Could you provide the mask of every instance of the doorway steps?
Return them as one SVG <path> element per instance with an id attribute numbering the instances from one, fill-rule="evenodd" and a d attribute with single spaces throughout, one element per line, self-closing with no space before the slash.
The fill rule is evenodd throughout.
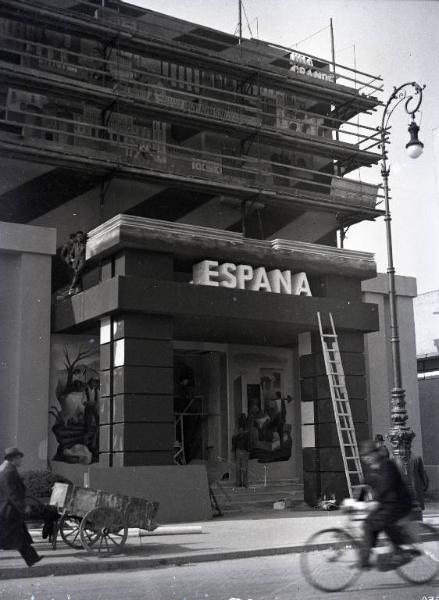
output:
<path id="1" fill-rule="evenodd" d="M 250 482 L 247 488 L 239 487 L 235 487 L 234 482 L 222 481 L 211 486 L 222 512 L 246 512 L 263 508 L 273 508 L 275 502 L 285 501 L 285 508 L 292 508 L 301 506 L 304 502 L 304 496 L 303 483 L 299 483 L 298 479 L 281 479 L 283 480 L 269 481 L 265 485 L 263 481 L 254 482 Z"/>

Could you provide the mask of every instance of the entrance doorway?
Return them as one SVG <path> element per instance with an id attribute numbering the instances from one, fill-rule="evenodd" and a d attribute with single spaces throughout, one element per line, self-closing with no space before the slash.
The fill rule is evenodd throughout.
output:
<path id="1" fill-rule="evenodd" d="M 175 464 L 206 463 L 216 462 L 223 454 L 227 454 L 227 401 L 226 378 L 226 354 L 218 351 L 204 351 L 179 349 L 174 352 L 174 411 L 175 433 L 174 460 Z"/>

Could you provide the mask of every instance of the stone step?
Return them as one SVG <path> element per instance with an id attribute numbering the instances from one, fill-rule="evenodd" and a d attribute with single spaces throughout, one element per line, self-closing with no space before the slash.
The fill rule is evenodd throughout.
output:
<path id="1" fill-rule="evenodd" d="M 275 481 L 269 481 L 265 484 L 264 482 L 252 482 L 250 479 L 248 486 L 250 488 L 258 490 L 263 489 L 290 489 L 303 488 L 303 483 L 299 482 L 295 480 Z M 234 480 L 230 481 L 226 480 L 227 481 L 219 481 L 219 484 L 223 487 L 227 489 L 231 489 L 236 487 Z"/>
<path id="2" fill-rule="evenodd" d="M 281 496 L 293 493 L 303 493 L 303 485 L 298 484 L 294 486 L 288 486 L 276 487 L 272 486 L 262 487 L 255 487 L 250 484 L 247 488 L 231 486 L 224 486 L 212 485 L 213 489 L 218 489 L 221 493 L 221 487 L 227 495 L 236 495 L 257 496 L 261 497 L 268 496 Z"/>
<path id="3" fill-rule="evenodd" d="M 289 480 L 288 482 L 272 482 L 266 486 L 262 484 L 249 484 L 248 488 L 235 487 L 233 483 L 229 482 L 220 482 L 220 486 L 214 484 L 213 489 L 218 502 L 223 512 L 229 512 L 240 511 L 240 512 L 251 511 L 260 508 L 269 508 L 273 509 L 273 504 L 281 500 L 285 500 L 288 508 L 294 506 L 303 504 L 304 498 L 303 484 L 296 481 Z"/>
<path id="4" fill-rule="evenodd" d="M 284 500 L 291 502 L 303 500 L 304 496 L 303 492 L 290 493 L 281 495 L 268 495 L 262 496 L 240 495 L 226 495 L 214 491 L 217 500 L 230 504 L 236 503 L 243 504 L 253 504 L 257 503 L 268 504 L 272 504 L 277 501 Z"/>
<path id="5" fill-rule="evenodd" d="M 225 486 L 222 484 L 213 484 L 212 487 L 225 490 L 227 493 L 231 493 L 246 492 L 254 494 L 279 494 L 286 493 L 290 491 L 300 491 L 304 489 L 302 484 L 298 484 L 291 486 L 265 486 L 267 487 L 261 486 L 257 487 L 250 484 L 246 488 L 233 486 Z"/>
<path id="6" fill-rule="evenodd" d="M 217 499 L 222 512 L 227 513 L 232 512 L 241 512 L 239 513 L 251 512 L 260 509 L 270 509 L 274 511 L 273 506 L 274 502 L 266 501 L 258 501 L 242 503 L 243 502 L 231 502 L 221 501 L 221 499 Z M 286 509 L 302 508 L 304 506 L 304 502 L 303 498 L 298 498 L 300 499 L 291 500 L 286 503 Z"/>

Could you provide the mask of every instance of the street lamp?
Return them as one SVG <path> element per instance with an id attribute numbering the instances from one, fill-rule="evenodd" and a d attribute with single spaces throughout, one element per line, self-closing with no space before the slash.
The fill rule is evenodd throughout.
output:
<path id="1" fill-rule="evenodd" d="M 389 187 L 388 183 L 390 168 L 387 164 L 387 155 L 386 144 L 388 140 L 388 123 L 396 107 L 405 100 L 405 112 L 411 116 L 411 122 L 408 128 L 410 139 L 406 146 L 409 157 L 416 158 L 420 156 L 423 150 L 423 145 L 418 138 L 419 127 L 415 121 L 415 115 L 422 102 L 422 92 L 425 87 L 415 82 L 408 82 L 395 89 L 384 107 L 381 125 L 378 129 L 380 134 L 381 161 L 381 174 L 383 178 L 383 184 L 385 203 L 385 215 L 388 267 L 387 271 L 388 276 L 391 338 L 391 348 L 393 379 L 393 387 L 391 393 L 391 420 L 392 424 L 388 435 L 395 459 L 399 462 L 407 476 L 409 483 L 413 486 L 409 465 L 411 453 L 411 444 L 415 434 L 407 423 L 408 417 L 406 406 L 405 391 L 402 386 L 400 351 L 395 285 L 395 270 L 393 262 L 393 257 L 391 227 L 391 216 L 389 204 Z M 411 95 L 408 95 L 407 90 L 411 86 Z"/>

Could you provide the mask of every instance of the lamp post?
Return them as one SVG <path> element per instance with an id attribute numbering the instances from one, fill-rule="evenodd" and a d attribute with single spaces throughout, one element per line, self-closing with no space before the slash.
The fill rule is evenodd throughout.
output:
<path id="1" fill-rule="evenodd" d="M 415 434 L 407 423 L 408 417 L 406 406 L 405 393 L 402 384 L 399 335 L 395 285 L 395 271 L 393 259 L 391 224 L 391 216 L 389 202 L 389 180 L 390 168 L 387 163 L 388 156 L 386 146 L 388 135 L 388 123 L 396 107 L 405 101 L 405 111 L 412 119 L 408 128 L 410 139 L 406 146 L 409 157 L 414 158 L 419 157 L 423 150 L 423 144 L 418 139 L 419 126 L 415 123 L 415 115 L 422 102 L 422 92 L 425 87 L 415 82 L 408 82 L 394 89 L 384 108 L 381 126 L 378 130 L 380 134 L 381 162 L 381 173 L 383 180 L 385 207 L 386 238 L 387 244 L 389 300 L 391 337 L 391 348 L 393 379 L 393 387 L 391 393 L 391 427 L 388 435 L 395 459 L 399 462 L 407 476 L 409 482 L 413 487 L 412 476 L 409 470 L 409 464 L 411 453 L 411 444 Z M 411 95 L 406 91 L 411 88 Z"/>

